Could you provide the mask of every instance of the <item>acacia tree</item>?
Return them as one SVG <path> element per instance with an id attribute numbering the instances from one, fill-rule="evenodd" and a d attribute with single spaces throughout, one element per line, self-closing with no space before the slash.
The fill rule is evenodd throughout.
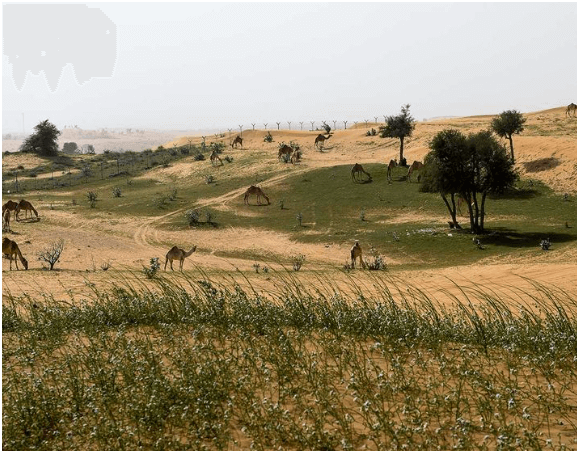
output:
<path id="1" fill-rule="evenodd" d="M 48 119 L 41 122 L 33 128 L 36 132 L 26 138 L 20 147 L 20 151 L 25 152 L 31 152 L 47 156 L 56 156 L 58 153 L 58 142 L 57 144 L 58 137 L 61 133 Z"/>
<path id="2" fill-rule="evenodd" d="M 430 143 L 430 151 L 425 160 L 425 168 L 422 175 L 422 183 L 421 190 L 440 193 L 456 226 L 456 208 L 454 195 L 458 194 L 466 201 L 469 211 L 471 232 L 478 234 L 484 232 L 485 206 L 487 196 L 492 193 L 500 193 L 513 185 L 517 178 L 513 162 L 509 157 L 504 146 L 499 143 L 489 130 L 471 134 L 467 137 L 457 130 L 445 130 L 438 133 Z M 447 198 L 450 194 L 450 202 Z"/>
<path id="3" fill-rule="evenodd" d="M 524 130 L 523 126 L 526 120 L 521 113 L 514 110 L 509 110 L 503 112 L 497 117 L 492 120 L 491 125 L 492 130 L 498 135 L 503 138 L 507 138 L 509 140 L 511 153 L 511 159 L 514 163 L 514 151 L 512 138 L 513 134 L 518 134 Z"/>
<path id="4" fill-rule="evenodd" d="M 385 117 L 386 125 L 379 128 L 381 138 L 398 138 L 400 141 L 400 157 L 399 161 L 403 163 L 404 155 L 403 156 L 404 148 L 404 139 L 411 136 L 415 126 L 415 121 L 409 112 L 410 104 L 401 107 L 401 113 L 396 116 L 391 116 Z"/>

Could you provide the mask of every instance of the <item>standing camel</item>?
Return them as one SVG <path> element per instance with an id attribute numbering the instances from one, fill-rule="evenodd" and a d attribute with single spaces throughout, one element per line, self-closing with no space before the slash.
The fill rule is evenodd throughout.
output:
<path id="1" fill-rule="evenodd" d="M 422 162 L 418 161 L 414 161 L 412 165 L 409 168 L 407 176 L 407 179 L 410 183 L 411 179 L 411 176 L 414 171 L 419 171 L 424 165 Z M 418 176 L 418 181 L 420 180 L 420 176 Z"/>
<path id="2" fill-rule="evenodd" d="M 572 103 L 570 104 L 569 104 L 566 110 L 566 116 L 573 116 L 571 115 L 573 112 L 576 117 L 577 113 L 577 105 L 573 103 Z"/>
<path id="3" fill-rule="evenodd" d="M 231 148 L 233 149 L 238 143 L 242 148 L 243 139 L 238 134 L 235 139 L 231 142 Z"/>
<path id="4" fill-rule="evenodd" d="M 28 268 L 28 262 L 23 256 L 16 242 L 4 237 L 2 243 L 2 252 L 10 261 L 10 270 L 12 270 L 12 262 L 14 259 L 16 266 L 17 271 L 18 269 L 18 263 L 17 258 L 19 258 L 26 271 Z"/>
<path id="5" fill-rule="evenodd" d="M 387 178 L 390 183 L 392 180 L 392 169 L 398 165 L 396 160 L 395 159 L 391 159 L 388 165 L 387 174 Z"/>
<path id="6" fill-rule="evenodd" d="M 249 204 L 248 200 L 250 195 L 252 195 L 252 194 L 257 196 L 257 202 L 260 206 L 261 204 L 261 199 L 262 195 L 267 201 L 268 206 L 270 204 L 270 200 L 269 199 L 262 190 L 261 188 L 256 186 L 252 185 L 247 190 L 244 195 L 244 202 L 245 204 Z"/>
<path id="7" fill-rule="evenodd" d="M 193 246 L 189 252 L 185 252 L 185 250 L 181 249 L 174 245 L 166 254 L 166 260 L 164 270 L 166 270 L 167 263 L 169 260 L 170 264 L 171 270 L 174 270 L 172 264 L 174 260 L 179 260 L 180 268 L 179 270 L 182 271 L 183 269 L 184 259 L 189 256 L 196 251 L 196 246 Z"/>
<path id="8" fill-rule="evenodd" d="M 9 210 L 6 210 L 3 216 L 2 231 L 5 231 L 10 232 L 10 220 L 11 214 Z"/>
<path id="9" fill-rule="evenodd" d="M 218 160 L 220 164 L 223 165 L 222 159 L 219 156 L 216 150 L 215 150 L 211 153 L 210 158 L 210 160 L 212 165 L 216 165 L 215 164 Z"/>
<path id="10" fill-rule="evenodd" d="M 18 203 L 11 200 L 8 200 L 2 207 L 2 214 L 4 219 L 5 212 L 8 211 L 13 211 L 14 213 L 14 217 L 16 220 L 16 210 L 18 206 Z"/>
<path id="11" fill-rule="evenodd" d="M 325 141 L 329 139 L 332 136 L 330 135 L 332 134 L 328 133 L 327 137 L 321 134 L 318 135 L 315 139 L 315 141 L 314 146 L 320 150 L 321 150 L 323 146 Z"/>
<path id="12" fill-rule="evenodd" d="M 290 145 L 285 144 L 279 148 L 278 153 L 278 160 L 282 159 L 283 156 L 291 156 L 294 150 L 293 149 Z M 288 157 L 284 159 L 289 159 L 289 157 Z M 287 162 L 287 160 L 284 161 Z"/>
<path id="13" fill-rule="evenodd" d="M 39 217 L 37 212 L 30 202 L 27 201 L 23 199 L 18 203 L 18 205 L 15 212 L 16 212 L 16 219 L 19 220 L 18 216 L 21 210 L 24 210 L 25 214 L 25 218 L 27 218 L 27 215 L 28 211 L 33 211 L 37 218 Z M 31 216 L 32 218 L 32 213 Z"/>
<path id="14" fill-rule="evenodd" d="M 363 260 L 362 255 L 362 249 L 360 245 L 359 246 L 359 241 L 356 240 L 354 245 L 351 250 L 351 262 L 352 268 L 355 268 L 355 262 L 359 257 L 360 264 L 365 270 L 366 266 Z"/>
<path id="15" fill-rule="evenodd" d="M 360 173 L 364 173 L 368 177 L 367 182 L 372 181 L 372 178 L 370 174 L 363 169 L 362 165 L 361 165 L 357 163 L 352 167 L 351 174 L 352 180 L 355 182 L 359 181 L 359 175 Z"/>

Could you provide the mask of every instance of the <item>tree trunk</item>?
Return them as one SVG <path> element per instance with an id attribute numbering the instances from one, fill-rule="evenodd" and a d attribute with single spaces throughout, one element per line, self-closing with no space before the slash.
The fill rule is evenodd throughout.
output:
<path id="1" fill-rule="evenodd" d="M 483 192 L 481 199 L 480 218 L 480 228 L 481 232 L 484 232 L 484 223 L 485 213 L 484 209 L 486 198 L 486 192 Z"/>
<path id="2" fill-rule="evenodd" d="M 508 137 L 510 145 L 511 154 L 511 158 L 513 163 L 515 162 L 514 154 L 514 150 L 513 145 L 512 135 L 509 135 Z"/>
<path id="3" fill-rule="evenodd" d="M 399 162 L 402 162 L 403 158 L 404 144 L 404 136 L 400 137 L 400 157 Z"/>
<path id="4" fill-rule="evenodd" d="M 454 194 L 451 194 L 452 208 L 448 201 L 444 193 L 441 192 L 440 194 L 448 210 L 454 225 L 455 225 L 455 228 L 457 224 L 456 217 L 456 208 L 454 200 Z"/>

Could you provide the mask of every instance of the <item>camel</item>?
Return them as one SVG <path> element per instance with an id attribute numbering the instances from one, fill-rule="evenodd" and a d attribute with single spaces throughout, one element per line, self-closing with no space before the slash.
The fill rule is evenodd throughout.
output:
<path id="1" fill-rule="evenodd" d="M 189 256 L 196 251 L 196 245 L 194 245 L 189 252 L 185 252 L 185 250 L 181 249 L 176 246 L 174 246 L 167 252 L 166 256 L 166 260 L 164 268 L 165 271 L 168 260 L 170 263 L 171 270 L 174 270 L 172 264 L 174 260 L 179 260 L 180 268 L 182 272 L 183 268 L 184 259 Z"/>
<path id="2" fill-rule="evenodd" d="M 222 159 L 219 156 L 217 152 L 217 151 L 214 150 L 211 154 L 210 157 L 211 164 L 214 165 L 216 161 L 219 161 L 220 164 L 223 165 Z"/>
<path id="3" fill-rule="evenodd" d="M 370 174 L 363 169 L 362 165 L 361 165 L 357 163 L 352 167 L 351 173 L 352 179 L 354 182 L 359 181 L 359 174 L 362 173 L 366 174 L 368 176 L 368 180 L 366 181 L 372 181 L 372 178 Z"/>
<path id="4" fill-rule="evenodd" d="M 352 268 L 355 268 L 355 260 L 359 258 L 360 263 L 363 269 L 364 268 L 365 270 L 366 266 L 362 257 L 362 249 L 360 245 L 359 246 L 359 241 L 356 240 L 354 245 L 351 250 L 351 262 Z"/>
<path id="5" fill-rule="evenodd" d="M 293 152 L 291 155 L 290 160 L 292 164 L 294 164 L 299 161 L 300 157 L 301 157 L 301 153 L 299 149 L 299 147 L 297 147 Z"/>
<path id="6" fill-rule="evenodd" d="M 3 216 L 2 231 L 5 231 L 10 232 L 10 220 L 11 214 L 9 210 L 6 210 Z"/>
<path id="7" fill-rule="evenodd" d="M 26 271 L 28 268 L 28 264 L 27 260 L 23 257 L 21 252 L 16 242 L 15 242 L 5 237 L 4 236 L 2 244 L 2 254 L 10 260 L 10 270 L 12 270 L 12 262 L 14 259 L 16 266 L 17 271 L 18 269 L 18 263 L 17 258 L 19 258 Z"/>
<path id="8" fill-rule="evenodd" d="M 248 200 L 249 196 L 253 194 L 257 196 L 257 202 L 260 206 L 261 204 L 261 199 L 262 195 L 267 201 L 268 206 L 270 204 L 270 200 L 269 199 L 262 190 L 261 188 L 253 185 L 249 187 L 245 193 L 244 198 L 244 202 L 245 204 L 249 204 Z"/>
<path id="9" fill-rule="evenodd" d="M 332 134 L 328 133 L 327 137 L 321 134 L 318 135 L 315 139 L 315 141 L 314 146 L 319 149 L 321 149 L 321 147 L 323 147 L 325 141 L 329 139 L 332 136 L 330 135 Z"/>
<path id="10" fill-rule="evenodd" d="M 6 211 L 13 211 L 14 213 L 14 217 L 16 220 L 16 210 L 18 206 L 18 203 L 11 200 L 8 200 L 2 207 L 2 215 L 4 219 L 4 216 Z"/>
<path id="11" fill-rule="evenodd" d="M 407 179 L 410 183 L 411 179 L 411 176 L 414 171 L 419 171 L 424 165 L 422 162 L 418 161 L 414 161 L 412 165 L 409 168 L 407 176 Z M 420 176 L 418 176 L 418 181 L 420 181 Z"/>
<path id="12" fill-rule="evenodd" d="M 231 148 L 234 148 L 238 143 L 242 148 L 243 144 L 242 146 L 243 139 L 238 134 L 235 139 L 231 142 Z"/>
<path id="13" fill-rule="evenodd" d="M 279 148 L 278 155 L 278 159 L 279 161 L 282 157 L 283 156 L 291 156 L 294 150 L 293 149 L 290 145 L 285 144 Z"/>
<path id="14" fill-rule="evenodd" d="M 572 103 L 568 105 L 566 112 L 566 116 L 571 116 L 571 113 L 574 113 L 576 117 L 577 113 L 577 105 L 573 103 Z"/>
<path id="15" fill-rule="evenodd" d="M 388 181 L 391 181 L 392 179 L 392 169 L 398 165 L 396 160 L 394 159 L 389 161 L 387 172 L 387 177 Z"/>
<path id="16" fill-rule="evenodd" d="M 25 219 L 27 216 L 28 211 L 33 211 L 37 218 L 39 217 L 37 212 L 30 202 L 27 201 L 23 199 L 18 203 L 18 205 L 16 209 L 16 219 L 19 220 L 18 216 L 21 210 L 24 210 L 25 214 Z M 31 216 L 32 218 L 32 213 Z"/>

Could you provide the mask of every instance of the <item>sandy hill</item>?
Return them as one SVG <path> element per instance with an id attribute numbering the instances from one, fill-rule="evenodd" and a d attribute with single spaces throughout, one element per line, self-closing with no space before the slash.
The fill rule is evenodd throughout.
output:
<path id="1" fill-rule="evenodd" d="M 568 118 L 565 114 L 566 106 L 537 112 L 526 113 L 525 131 L 514 137 L 514 144 L 517 167 L 523 177 L 538 179 L 547 184 L 558 192 L 577 193 L 577 123 L 575 118 Z M 275 153 L 280 142 L 297 142 L 306 154 L 304 165 L 313 167 L 328 166 L 358 162 L 386 162 L 399 156 L 399 141 L 395 139 L 384 139 L 377 136 L 366 136 L 366 132 L 372 128 L 378 129 L 383 123 L 367 122 L 359 122 L 351 127 L 333 131 L 332 136 L 326 143 L 322 154 L 314 149 L 314 139 L 322 131 L 286 130 L 269 129 L 274 139 L 273 143 L 263 142 L 266 130 L 246 130 L 242 133 L 244 149 Z M 422 160 L 429 150 L 428 145 L 433 136 L 441 130 L 452 128 L 468 133 L 488 129 L 494 115 L 480 115 L 467 117 L 449 118 L 427 121 L 418 121 L 412 137 L 405 141 L 405 156 L 408 161 Z M 182 136 L 164 144 L 165 147 L 179 146 L 191 143 L 198 144 L 202 142 L 202 136 Z M 239 132 L 225 133 L 224 137 L 206 136 L 206 142 L 219 141 L 229 144 Z M 505 139 L 504 143 L 508 148 L 508 143 Z"/>

